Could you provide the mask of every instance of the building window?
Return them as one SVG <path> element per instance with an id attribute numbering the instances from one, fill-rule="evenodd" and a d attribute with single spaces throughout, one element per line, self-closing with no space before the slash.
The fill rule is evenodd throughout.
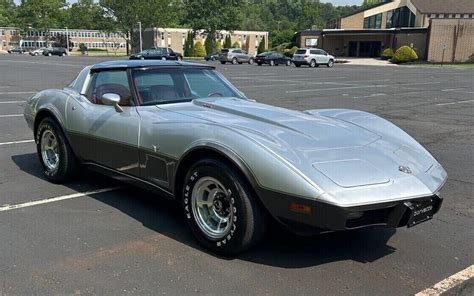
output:
<path id="1" fill-rule="evenodd" d="M 409 8 L 405 6 L 389 11 L 387 14 L 386 28 L 393 28 L 410 27 L 414 27 L 415 25 L 415 14 L 413 14 Z M 438 17 L 438 15 L 435 16 Z"/>
<path id="2" fill-rule="evenodd" d="M 382 14 L 382 13 L 375 15 L 365 18 L 364 19 L 364 29 L 379 29 L 381 28 Z"/>

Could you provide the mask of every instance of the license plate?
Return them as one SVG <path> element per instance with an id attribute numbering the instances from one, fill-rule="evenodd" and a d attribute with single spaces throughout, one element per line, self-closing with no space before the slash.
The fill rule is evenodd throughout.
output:
<path id="1" fill-rule="evenodd" d="M 303 57 L 299 56 L 295 56 L 294 59 L 297 60 L 303 60 Z"/>
<path id="2" fill-rule="evenodd" d="M 407 202 L 405 204 L 410 210 L 410 217 L 407 224 L 407 227 L 411 227 L 423 222 L 430 220 L 433 216 L 436 210 L 436 205 L 433 198 L 424 200 Z"/>

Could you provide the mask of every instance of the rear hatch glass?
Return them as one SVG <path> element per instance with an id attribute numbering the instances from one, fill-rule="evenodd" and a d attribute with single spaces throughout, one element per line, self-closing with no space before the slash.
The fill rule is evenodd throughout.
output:
<path id="1" fill-rule="evenodd" d="M 302 54 L 300 55 L 305 54 L 306 54 L 306 50 L 304 49 L 300 49 L 298 50 L 297 50 L 295 54 Z"/>
<path id="2" fill-rule="evenodd" d="M 229 51 L 228 49 L 222 49 L 220 54 L 223 55 L 227 55 Z"/>

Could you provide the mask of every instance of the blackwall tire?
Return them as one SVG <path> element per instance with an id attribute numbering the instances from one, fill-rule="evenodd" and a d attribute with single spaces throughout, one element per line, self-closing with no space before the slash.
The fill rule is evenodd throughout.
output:
<path id="1" fill-rule="evenodd" d="M 185 177 L 182 195 L 182 206 L 186 220 L 193 234 L 201 245 L 215 253 L 226 256 L 232 256 L 247 250 L 261 241 L 264 236 L 266 228 L 266 213 L 262 206 L 245 179 L 231 167 L 217 159 L 210 158 L 197 161 L 190 169 Z"/>
<path id="2" fill-rule="evenodd" d="M 62 183 L 70 180 L 78 174 L 78 162 L 65 136 L 56 121 L 48 117 L 41 121 L 38 127 L 36 135 L 37 152 L 45 174 L 46 178 L 53 183 Z"/>

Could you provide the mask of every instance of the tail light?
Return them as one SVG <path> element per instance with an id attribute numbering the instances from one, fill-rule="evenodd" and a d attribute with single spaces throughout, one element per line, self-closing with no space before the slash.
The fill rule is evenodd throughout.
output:
<path id="1" fill-rule="evenodd" d="M 308 58 L 310 56 L 308 55 L 304 55 L 305 58 Z"/>

